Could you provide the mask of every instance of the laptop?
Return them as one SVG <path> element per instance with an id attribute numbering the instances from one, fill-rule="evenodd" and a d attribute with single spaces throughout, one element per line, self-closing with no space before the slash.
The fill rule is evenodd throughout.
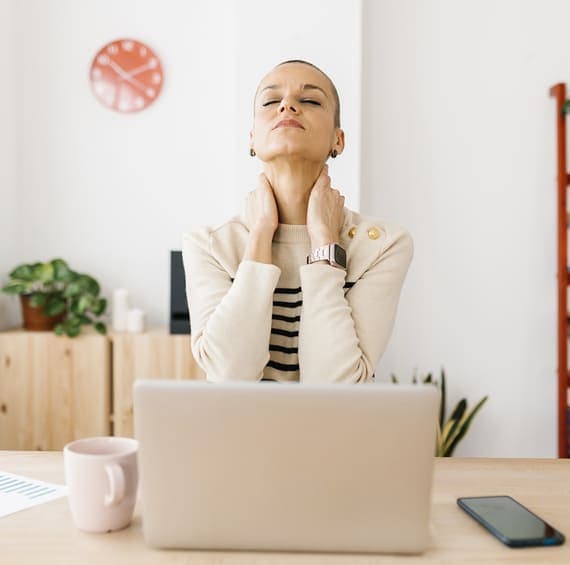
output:
<path id="1" fill-rule="evenodd" d="M 429 545 L 429 515 L 439 393 L 433 385 L 355 384 L 307 385 L 296 383 L 261 382 L 211 383 L 205 381 L 137 380 L 134 386 L 134 412 L 135 436 L 140 443 L 139 464 L 144 539 L 150 547 L 227 550 L 422 553 Z"/>

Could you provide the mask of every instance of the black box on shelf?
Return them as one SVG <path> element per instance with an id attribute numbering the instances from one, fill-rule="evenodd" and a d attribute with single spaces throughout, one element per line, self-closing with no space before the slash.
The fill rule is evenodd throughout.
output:
<path id="1" fill-rule="evenodd" d="M 188 306 L 185 287 L 185 275 L 181 250 L 172 250 L 170 259 L 171 275 L 170 298 L 170 334 L 190 334 L 190 323 Z"/>

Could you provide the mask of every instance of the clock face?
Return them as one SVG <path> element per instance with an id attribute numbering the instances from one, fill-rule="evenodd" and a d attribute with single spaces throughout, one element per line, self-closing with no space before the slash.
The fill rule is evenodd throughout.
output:
<path id="1" fill-rule="evenodd" d="M 138 41 L 130 39 L 119 39 L 104 46 L 96 55 L 93 60 L 90 71 L 90 79 L 94 93 L 101 103 L 108 107 L 118 111 L 128 113 L 142 110 L 154 102 L 160 93 L 163 82 L 163 73 L 160 61 L 154 52 L 146 45 Z"/>

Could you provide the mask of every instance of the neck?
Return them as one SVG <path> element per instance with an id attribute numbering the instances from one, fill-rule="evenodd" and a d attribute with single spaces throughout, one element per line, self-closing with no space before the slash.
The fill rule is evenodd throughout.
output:
<path id="1" fill-rule="evenodd" d="M 292 159 L 277 159 L 264 164 L 264 171 L 273 189 L 278 209 L 279 223 L 301 225 L 306 223 L 308 201 L 312 188 L 322 169 L 324 164 L 320 162 Z"/>

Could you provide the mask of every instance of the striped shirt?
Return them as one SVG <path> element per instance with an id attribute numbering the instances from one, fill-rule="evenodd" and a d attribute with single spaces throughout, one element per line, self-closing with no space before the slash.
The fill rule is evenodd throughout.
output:
<path id="1" fill-rule="evenodd" d="M 263 380 L 317 382 L 372 382 L 376 365 L 386 347 L 393 326 L 402 285 L 413 254 L 413 241 L 404 229 L 394 224 L 366 219 L 354 212 L 345 209 L 345 220 L 340 236 L 340 243 L 347 251 L 347 271 L 321 263 L 305 264 L 311 245 L 306 226 L 280 224 L 274 235 L 272 246 L 272 264 L 242 259 L 249 237 L 248 229 L 239 217 L 214 229 L 205 227 L 184 236 L 183 253 L 191 328 L 191 344 L 194 357 L 211 381 L 242 380 Z"/>

